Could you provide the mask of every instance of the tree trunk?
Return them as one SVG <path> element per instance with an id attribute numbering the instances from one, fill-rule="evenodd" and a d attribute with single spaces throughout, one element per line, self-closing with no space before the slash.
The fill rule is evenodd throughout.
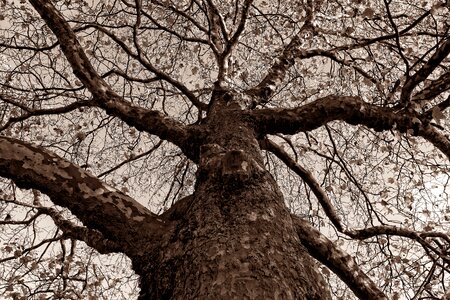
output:
<path id="1" fill-rule="evenodd" d="M 274 179 L 263 167 L 261 152 L 251 127 L 240 118 L 240 109 L 222 108 L 207 121 L 210 129 L 208 141 L 201 149 L 201 157 L 194 194 L 180 201 L 162 216 L 174 224 L 170 232 L 165 236 L 162 247 L 155 249 L 148 245 L 145 255 L 133 261 L 137 273 L 141 275 L 141 292 L 140 299 L 331 299 L 323 277 L 317 272 L 317 267 L 300 243 L 281 193 Z"/>

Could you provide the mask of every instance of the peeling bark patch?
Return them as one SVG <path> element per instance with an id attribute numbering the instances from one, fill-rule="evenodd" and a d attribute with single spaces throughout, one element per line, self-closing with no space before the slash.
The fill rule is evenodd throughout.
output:
<path id="1" fill-rule="evenodd" d="M 135 216 L 131 218 L 134 219 L 132 220 L 139 222 L 141 222 L 145 220 L 145 216 Z"/>
<path id="2" fill-rule="evenodd" d="M 290 216 L 284 205 L 282 196 L 273 179 L 268 173 L 264 173 L 256 180 L 250 180 L 236 189 L 224 189 L 221 176 L 208 176 L 197 182 L 196 189 L 188 210 L 183 210 L 185 213 L 178 230 L 174 233 L 167 247 L 152 255 L 150 271 L 143 276 L 147 294 L 141 299 L 161 299 L 162 294 L 176 295 L 176 299 L 304 299 L 330 299 L 326 286 L 318 273 L 313 271 L 315 266 L 304 250 L 293 227 Z M 216 172 L 222 173 L 219 165 L 217 169 L 204 171 L 214 174 Z M 206 155 L 200 158 L 206 163 Z M 218 165 L 205 163 L 210 167 Z"/>
<path id="3" fill-rule="evenodd" d="M 294 217 L 299 237 L 303 245 L 307 248 L 311 255 L 324 264 L 329 268 L 345 282 L 360 299 L 378 299 L 383 300 L 387 298 L 378 288 L 373 282 L 358 266 L 355 262 L 352 256 L 345 252 L 329 240 L 310 224 L 308 222 L 297 217 Z"/>
<path id="4" fill-rule="evenodd" d="M 244 235 L 240 240 L 241 244 L 243 248 L 248 250 L 249 249 L 251 248 L 250 241 L 250 237 L 248 235 Z"/>
<path id="5" fill-rule="evenodd" d="M 263 220 L 268 221 L 272 218 L 270 216 L 266 214 L 262 214 L 261 217 Z"/>
<path id="6" fill-rule="evenodd" d="M 252 212 L 248 214 L 247 215 L 247 216 L 249 220 L 254 222 L 255 221 L 257 220 L 257 216 L 258 216 L 256 212 Z"/>
<path id="7" fill-rule="evenodd" d="M 160 228 L 165 224 L 143 206 L 128 196 L 103 183 L 99 179 L 66 160 L 47 150 L 12 138 L 0 137 L 0 176 L 12 179 L 21 188 L 27 189 L 34 188 L 48 195 L 54 203 L 67 208 L 82 221 L 85 226 L 101 231 L 107 239 L 123 241 L 139 238 L 139 233 L 143 235 L 150 234 L 150 230 L 141 230 L 144 226 Z M 128 227 L 121 227 L 116 225 L 129 223 Z"/>

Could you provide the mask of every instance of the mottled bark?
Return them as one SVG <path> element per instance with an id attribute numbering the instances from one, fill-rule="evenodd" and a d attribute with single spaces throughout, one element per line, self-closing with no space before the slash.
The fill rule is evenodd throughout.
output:
<path id="1" fill-rule="evenodd" d="M 357 99 L 344 97 L 328 97 L 297 109 L 277 110 L 242 111 L 233 95 L 225 91 L 216 91 L 208 116 L 198 128 L 206 135 L 191 146 L 199 155 L 196 187 L 194 194 L 182 200 L 161 216 L 155 216 L 131 198 L 110 188 L 95 177 L 69 162 L 46 150 L 11 138 L 1 137 L 0 152 L 0 175 L 12 179 L 22 188 L 36 188 L 49 195 L 55 203 L 68 208 L 89 228 L 98 230 L 103 236 L 96 237 L 100 244 L 114 243 L 114 250 L 126 253 L 132 260 L 134 269 L 141 277 L 141 299 L 243 299 L 330 299 L 328 289 L 310 254 L 326 265 L 337 274 L 362 298 L 381 299 L 385 297 L 347 254 L 341 252 L 309 225 L 293 219 L 286 207 L 276 183 L 264 166 L 258 139 L 271 132 L 294 132 L 313 129 L 332 120 L 344 120 L 350 123 L 360 123 L 373 128 L 385 129 L 396 124 L 396 130 L 406 131 L 414 123 L 403 114 L 397 114 L 388 109 L 366 104 Z M 432 133 L 430 126 L 418 128 L 418 134 Z M 446 141 L 442 140 L 441 149 L 445 149 Z M 106 251 L 103 246 L 98 251 Z"/>
<path id="2" fill-rule="evenodd" d="M 287 134 L 292 134 L 314 130 L 332 121 L 336 121 L 340 120 L 352 125 L 362 125 L 377 131 L 395 130 L 401 133 L 407 133 L 413 135 L 422 137 L 431 143 L 450 159 L 450 140 L 443 134 L 438 131 L 430 124 L 431 118 L 425 114 L 419 114 L 414 111 L 405 109 L 397 110 L 395 108 L 383 107 L 364 102 L 360 97 L 340 96 L 330 95 L 316 100 L 308 104 L 291 109 L 264 109 L 245 112 L 246 118 L 250 119 L 258 135 L 282 133 Z"/>
<path id="3" fill-rule="evenodd" d="M 303 245 L 308 249 L 312 256 L 332 270 L 338 277 L 340 277 L 355 294 L 359 299 L 382 300 L 387 300 L 388 298 L 360 268 L 352 256 L 342 250 L 336 245 L 322 234 L 310 224 L 306 221 L 294 216 L 293 221 L 296 226 L 299 237 Z"/>
<path id="4" fill-rule="evenodd" d="M 317 270 L 317 266 L 302 245 L 276 182 L 264 167 L 260 149 L 253 129 L 238 106 L 227 102 L 219 95 L 215 102 L 214 113 L 204 121 L 209 138 L 200 148 L 200 160 L 194 194 L 182 200 L 161 216 L 155 216 L 132 199 L 109 187 L 93 176 L 67 161 L 48 151 L 14 139 L 3 137 L 0 146 L 0 175 L 13 179 L 21 188 L 36 188 L 49 195 L 54 202 L 70 209 L 87 227 L 98 230 L 105 238 L 104 244 L 110 241 L 115 243 L 116 250 L 126 253 L 131 259 L 135 270 L 141 277 L 141 299 L 330 299 L 327 285 Z"/>
<path id="5" fill-rule="evenodd" d="M 210 119 L 210 141 L 201 148 L 201 159 L 198 172 L 195 193 L 178 204 L 162 216 L 174 224 L 173 229 L 165 238 L 163 247 L 151 249 L 147 256 L 133 260 L 136 271 L 142 276 L 142 286 L 141 299 L 330 299 L 328 289 L 316 266 L 300 242 L 289 212 L 285 206 L 282 194 L 270 174 L 263 168 L 261 152 L 251 129 L 240 119 L 240 110 L 222 107 L 221 113 Z"/>
<path id="6" fill-rule="evenodd" d="M 89 104 L 102 108 L 105 112 L 122 120 L 129 125 L 146 132 L 160 136 L 161 138 L 169 141 L 178 146 L 188 158 L 198 161 L 198 152 L 194 151 L 199 148 L 192 149 L 193 140 L 201 139 L 203 136 L 196 126 L 186 127 L 181 123 L 167 117 L 162 113 L 156 110 L 151 110 L 133 105 L 132 103 L 124 99 L 114 91 L 98 73 L 93 67 L 78 40 L 73 30 L 60 12 L 54 6 L 50 1 L 44 0 L 30 0 L 30 2 L 46 23 L 58 40 L 62 51 L 70 64 L 74 73 L 89 91 L 93 95 L 94 102 Z M 197 99 L 191 99 L 193 97 L 190 93 L 188 97 L 195 104 L 200 105 Z M 163 73 L 157 76 L 164 77 Z M 152 65 L 147 65 L 152 69 Z M 178 84 L 171 82 L 176 86 Z"/>
<path id="7" fill-rule="evenodd" d="M 24 188 L 35 187 L 50 195 L 56 203 L 67 207 L 88 226 L 95 228 L 116 241 L 121 241 L 124 250 L 132 260 L 134 268 L 141 277 L 141 299 L 277 299 L 330 299 L 329 293 L 324 281 L 317 271 L 314 263 L 300 243 L 289 213 L 284 204 L 283 198 L 274 180 L 263 167 L 261 153 L 253 128 L 241 116 L 241 110 L 220 92 L 215 94 L 208 117 L 200 128 L 185 126 L 156 112 L 133 106 L 115 93 L 93 68 L 70 26 L 49 0 L 29 0 L 58 39 L 61 47 L 75 74 L 91 93 L 97 106 L 140 130 L 154 134 L 179 146 L 187 156 L 196 162 L 200 161 L 194 195 L 181 202 L 164 215 L 160 221 L 149 212 L 134 209 L 140 205 L 129 202 L 125 196 L 113 191 L 104 192 L 104 187 L 98 179 L 90 177 L 71 164 L 59 159 L 56 166 L 52 165 L 50 157 L 29 145 L 22 146 L 39 156 L 31 161 L 42 163 L 27 170 L 27 156 L 23 155 L 12 163 L 6 162 L 12 158 L 4 151 L 0 155 L 9 169 L 1 175 L 16 179 Z M 57 175 L 64 189 L 59 190 L 48 182 Z M 102 199 L 103 193 L 120 195 L 119 200 Z M 44 181 L 39 181 L 38 174 L 45 174 Z M 84 183 L 84 175 L 93 181 Z M 96 210 L 101 216 L 94 219 Z M 69 168 L 72 173 L 68 174 L 64 168 Z M 58 199 L 58 194 L 62 196 L 64 200 Z M 237 30 L 236 38 L 242 30 Z M 27 175 L 19 175 L 24 171 Z"/>
<path id="8" fill-rule="evenodd" d="M 154 238 L 160 234 L 165 226 L 163 221 L 138 202 L 126 195 L 104 183 L 95 176 L 53 153 L 35 145 L 30 144 L 11 138 L 0 136 L 0 176 L 12 179 L 17 186 L 26 189 L 35 188 L 48 195 L 54 203 L 67 208 L 89 228 L 97 230 L 107 239 L 115 242 L 122 246 L 120 250 L 131 255 L 136 253 L 135 248 L 129 245 L 144 237 L 150 237 Z"/>
<path id="9" fill-rule="evenodd" d="M 19 187 L 38 189 L 50 196 L 54 203 L 66 207 L 83 222 L 86 227 L 73 228 L 62 220 L 55 223 L 62 230 L 71 231 L 82 240 L 86 229 L 98 231 L 94 239 L 84 239 L 90 246 L 103 245 L 99 251 L 112 249 L 123 252 L 131 258 L 135 270 L 141 277 L 140 299 L 330 299 L 329 291 L 310 254 L 326 265 L 345 281 L 361 299 L 382 299 L 386 298 L 358 267 L 350 256 L 338 249 L 309 224 L 293 217 L 285 206 L 283 197 L 274 179 L 264 167 L 259 144 L 267 134 L 283 133 L 290 134 L 314 130 L 332 121 L 340 120 L 353 125 L 363 125 L 376 131 L 395 130 L 425 137 L 450 158 L 450 141 L 431 126 L 429 116 L 365 103 L 360 98 L 330 95 L 294 109 L 268 109 L 241 111 L 234 91 L 226 91 L 222 81 L 227 73 L 226 62 L 244 29 L 246 20 L 252 1 L 245 1 L 242 17 L 233 35 L 228 35 L 219 13 L 210 0 L 211 21 L 218 20 L 218 27 L 210 26 L 211 45 L 217 55 L 219 73 L 209 106 L 198 99 L 182 84 L 156 68 L 141 56 L 139 47 L 133 50 L 106 28 L 96 27 L 116 42 L 126 54 L 140 62 L 146 69 L 175 87 L 201 111 L 207 111 L 207 116 L 196 125 L 185 125 L 157 111 L 135 106 L 116 93 L 94 69 L 70 25 L 49 0 L 29 0 L 54 34 L 74 73 L 93 96 L 88 106 L 95 106 L 141 131 L 155 135 L 179 147 L 188 158 L 199 165 L 194 194 L 180 201 L 161 216 L 155 216 L 136 201 L 104 184 L 97 178 L 58 156 L 39 147 L 5 137 L 0 137 L 0 176 L 13 179 Z M 259 84 L 245 92 L 253 97 L 253 108 L 268 101 L 297 59 L 319 55 L 335 58 L 333 53 L 301 49 L 302 42 L 314 31 L 313 20 L 314 12 L 320 5 L 320 1 L 307 1 L 305 25 L 283 50 Z M 449 44 L 446 40 L 427 63 L 406 81 L 401 98 L 406 101 L 420 82 L 424 81 L 449 52 Z M 278 156 L 308 182 L 337 228 L 343 230 L 327 196 L 306 170 L 288 159 L 279 149 Z M 448 89 L 445 74 L 429 85 L 443 91 Z M 344 46 L 334 51 L 360 47 L 391 37 L 385 36 L 351 46 Z M 437 96 L 426 89 L 412 96 L 413 100 Z M 397 34 L 402 35 L 413 27 L 408 27 Z M 448 108 L 448 100 L 439 105 Z M 225 40 L 220 46 L 218 36 Z"/>

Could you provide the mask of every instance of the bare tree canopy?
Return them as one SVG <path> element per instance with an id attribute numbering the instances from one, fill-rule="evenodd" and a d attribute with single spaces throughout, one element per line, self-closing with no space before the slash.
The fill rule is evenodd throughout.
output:
<path id="1" fill-rule="evenodd" d="M 2 0 L 0 8 L 0 294 L 11 299 L 450 299 L 450 6 L 448 1 L 378 0 L 265 1 L 261 0 L 180 0 L 106 0 Z"/>

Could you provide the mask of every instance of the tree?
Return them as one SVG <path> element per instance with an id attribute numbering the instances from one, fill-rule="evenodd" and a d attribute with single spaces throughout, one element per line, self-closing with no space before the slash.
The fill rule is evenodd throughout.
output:
<path id="1" fill-rule="evenodd" d="M 403 0 L 255 1 L 177 1 L 165 0 L 75 1 L 23 0 L 1 2 L 0 175 L 3 179 L 0 199 L 2 246 L 0 291 L 10 298 L 65 299 L 127 298 L 126 294 L 138 293 L 140 299 L 329 299 L 441 299 L 449 291 L 450 251 L 448 190 L 450 149 L 448 109 L 450 84 L 448 2 Z M 113 262 L 109 269 L 101 265 L 111 253 L 123 253 L 140 279 L 137 293 L 119 269 L 128 262 Z"/>

